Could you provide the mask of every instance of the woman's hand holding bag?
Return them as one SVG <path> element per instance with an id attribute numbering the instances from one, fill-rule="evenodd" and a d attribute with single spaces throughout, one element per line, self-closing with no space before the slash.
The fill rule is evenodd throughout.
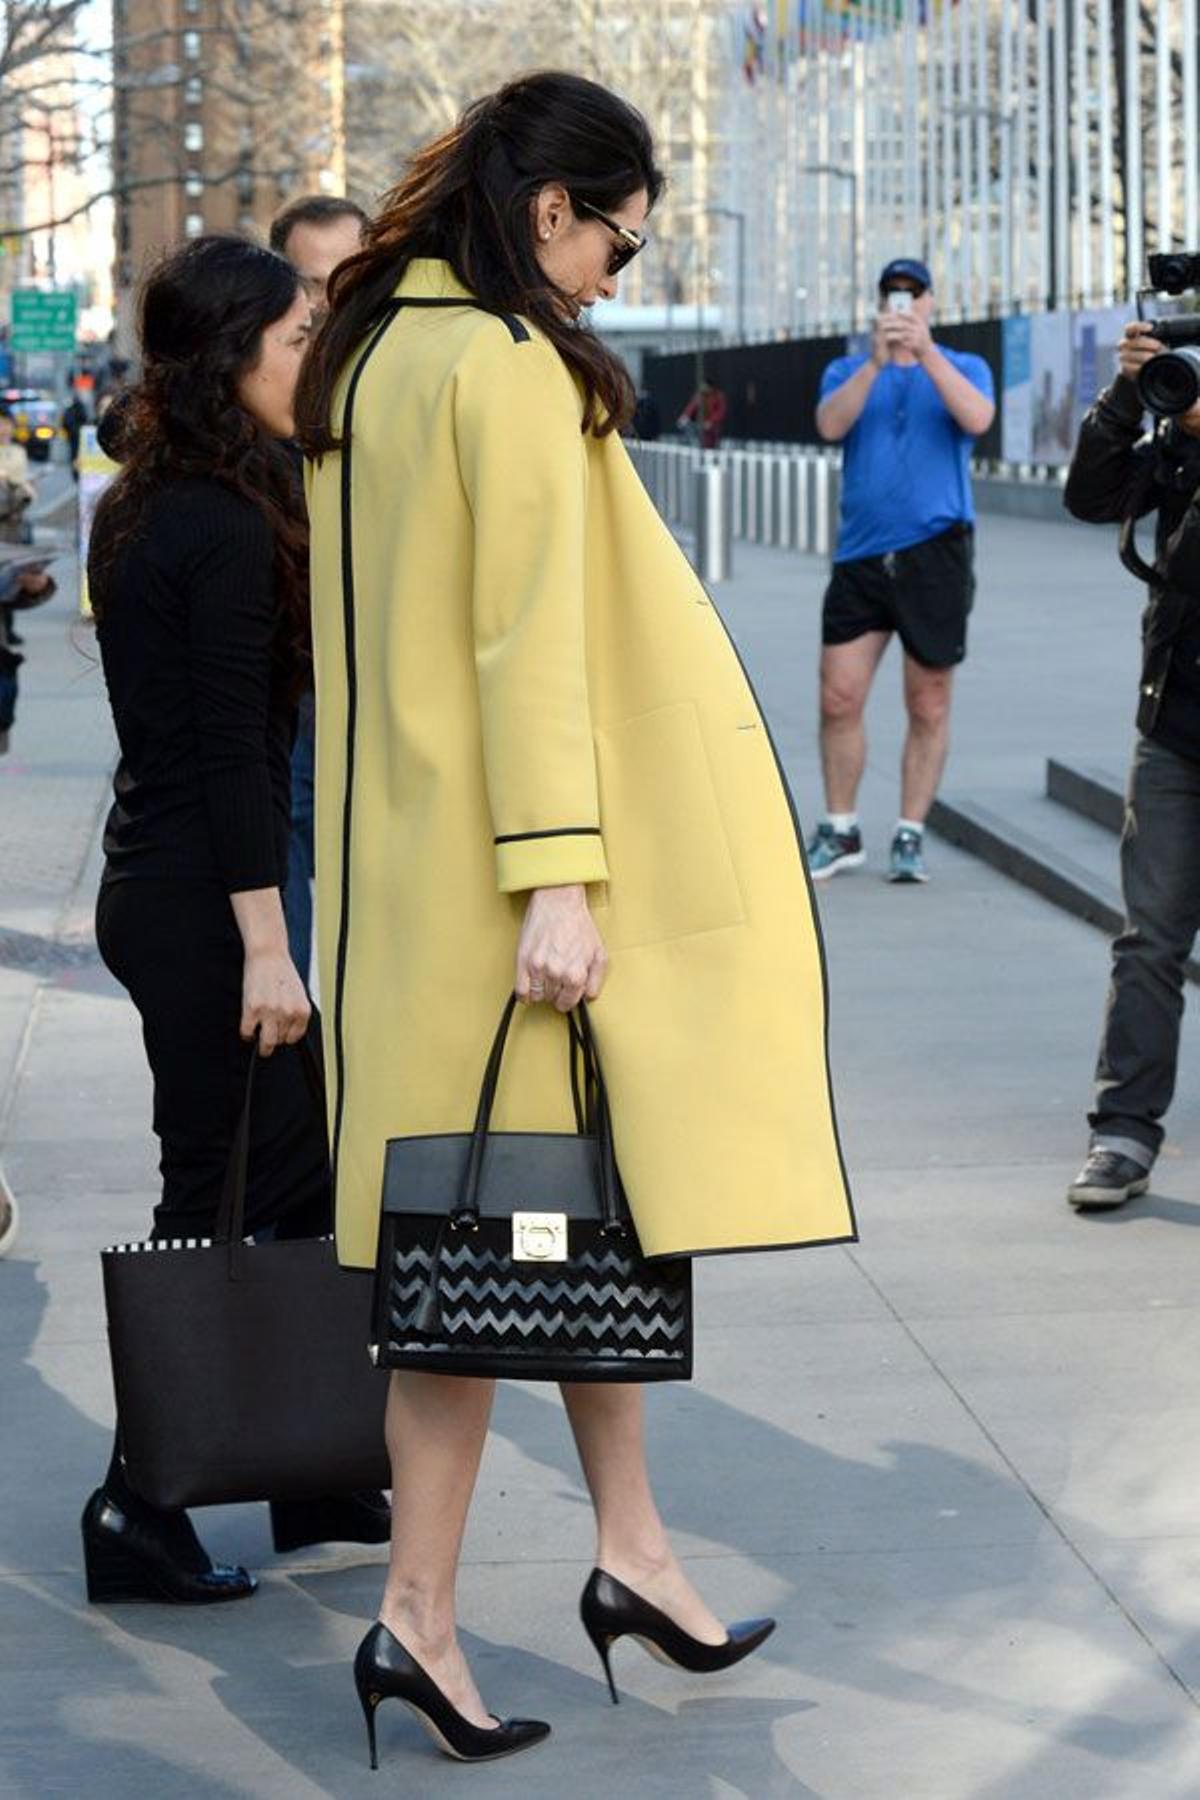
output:
<path id="1" fill-rule="evenodd" d="M 528 1003 L 551 1003 L 562 1013 L 570 1013 L 582 999 L 595 1000 L 602 990 L 608 969 L 607 951 L 589 911 L 584 885 L 538 888 L 531 892 L 517 949 L 515 991 L 519 1000 Z"/>

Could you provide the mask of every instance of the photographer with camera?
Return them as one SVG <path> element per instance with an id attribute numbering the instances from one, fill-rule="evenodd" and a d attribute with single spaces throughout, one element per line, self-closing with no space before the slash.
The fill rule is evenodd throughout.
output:
<path id="1" fill-rule="evenodd" d="M 894 635 L 903 646 L 903 689 L 908 725 L 902 757 L 900 809 L 891 844 L 888 879 L 899 884 L 925 882 L 924 827 L 946 760 L 954 668 L 965 658 L 968 616 L 974 595 L 974 509 L 969 471 L 973 440 L 990 427 L 995 411 L 991 371 L 982 357 L 939 346 L 930 333 L 935 310 L 931 272 L 923 262 L 909 257 L 890 260 L 879 276 L 879 306 L 869 352 L 839 357 L 823 371 L 815 427 L 823 441 L 844 446 L 838 540 L 823 605 L 820 677 L 820 743 L 826 810 L 808 845 L 809 869 L 817 882 L 862 865 L 866 858 L 856 807 L 866 756 L 864 713 L 877 670 Z"/>
<path id="2" fill-rule="evenodd" d="M 1126 326 L 1118 353 L 1119 375 L 1085 416 L 1069 472 L 1064 501 L 1074 517 L 1093 522 L 1122 522 L 1121 553 L 1124 564 L 1148 585 L 1135 749 L 1129 780 L 1120 858 L 1126 924 L 1114 941 L 1111 981 L 1096 1072 L 1089 1153 L 1066 1198 L 1076 1210 L 1111 1209 L 1146 1191 L 1175 1085 L 1185 968 L 1200 922 L 1200 352 L 1186 345 L 1200 343 L 1200 320 L 1193 315 L 1162 321 L 1135 320 Z M 1179 294 L 1200 276 L 1200 258 L 1151 258 L 1151 278 L 1157 288 Z M 1154 566 L 1141 562 L 1133 536 L 1136 520 L 1157 513 Z M 1149 437 L 1142 426 L 1147 409 L 1157 420 Z"/>

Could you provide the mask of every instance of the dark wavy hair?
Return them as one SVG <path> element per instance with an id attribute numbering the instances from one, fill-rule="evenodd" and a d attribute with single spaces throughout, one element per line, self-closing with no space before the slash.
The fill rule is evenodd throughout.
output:
<path id="1" fill-rule="evenodd" d="M 541 187 L 554 182 L 600 211 L 610 212 L 644 189 L 652 206 L 664 187 L 648 125 L 638 110 L 602 86 L 573 74 L 545 70 L 522 77 L 466 108 L 456 126 L 418 152 L 365 230 L 363 249 L 340 265 L 329 284 L 329 310 L 301 371 L 296 410 L 298 436 L 307 455 L 318 457 L 338 446 L 331 422 L 332 396 L 341 371 L 384 307 L 409 261 L 422 257 L 443 259 L 486 309 L 525 315 L 549 338 L 584 391 L 583 429 L 601 437 L 629 420 L 637 398 L 623 364 L 580 319 L 579 304 L 547 278 L 535 255 L 532 203 Z"/>
<path id="2" fill-rule="evenodd" d="M 299 468 L 292 448 L 271 436 L 237 399 L 237 382 L 259 361 L 264 331 L 288 311 L 300 290 L 296 272 L 285 259 L 240 237 L 210 234 L 167 253 L 147 277 L 139 301 L 139 337 L 143 361 L 141 381 L 121 397 L 115 449 L 122 468 L 99 502 L 92 531 L 89 560 L 93 607 L 99 625 L 116 599 L 111 578 L 121 553 L 138 534 L 151 498 L 170 481 L 193 476 L 214 478 L 255 506 L 268 522 L 274 541 L 276 582 L 285 623 L 281 639 L 299 684 L 311 663 L 307 565 L 308 533 Z"/>

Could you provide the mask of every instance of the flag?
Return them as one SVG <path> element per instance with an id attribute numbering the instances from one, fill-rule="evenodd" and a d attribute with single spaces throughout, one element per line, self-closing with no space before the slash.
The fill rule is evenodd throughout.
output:
<path id="1" fill-rule="evenodd" d="M 747 8 L 745 18 L 742 63 L 743 72 L 747 82 L 753 85 L 762 75 L 765 63 L 767 32 L 767 20 L 763 9 L 760 5 Z"/>

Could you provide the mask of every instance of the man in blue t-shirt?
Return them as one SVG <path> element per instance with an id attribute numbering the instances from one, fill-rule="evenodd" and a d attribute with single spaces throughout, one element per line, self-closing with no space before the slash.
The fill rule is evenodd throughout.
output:
<path id="1" fill-rule="evenodd" d="M 934 304 L 929 270 L 921 261 L 905 258 L 888 263 L 880 277 L 881 312 L 874 323 L 870 355 L 838 357 L 823 373 L 815 424 L 823 440 L 844 445 L 840 529 L 823 611 L 820 736 L 827 811 L 808 847 L 810 870 L 818 881 L 866 861 L 855 805 L 865 761 L 864 710 L 874 674 L 894 632 L 904 648 L 904 691 L 909 723 L 902 764 L 901 808 L 891 847 L 889 880 L 924 881 L 923 828 L 946 760 L 953 669 L 965 656 L 967 615 L 973 599 L 973 505 L 968 467 L 972 440 L 988 429 L 995 413 L 992 374 L 983 358 L 937 347 L 929 333 Z"/>

